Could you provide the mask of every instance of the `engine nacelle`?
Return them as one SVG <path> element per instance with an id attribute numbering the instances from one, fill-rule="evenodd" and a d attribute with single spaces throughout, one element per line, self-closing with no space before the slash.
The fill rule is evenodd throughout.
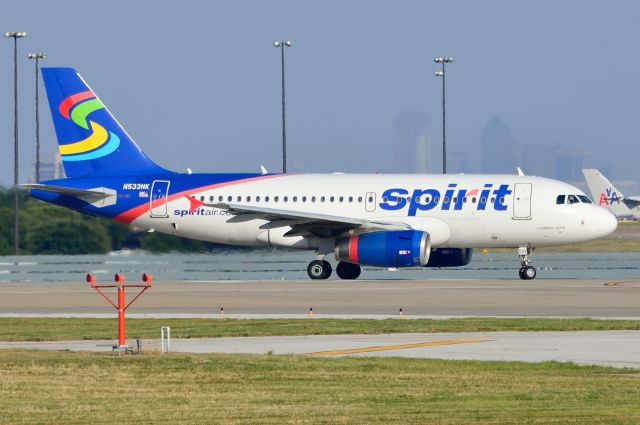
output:
<path id="1" fill-rule="evenodd" d="M 437 248 L 432 251 L 430 255 L 429 260 L 426 267 L 451 267 L 466 266 L 471 262 L 473 250 L 472 248 Z"/>
<path id="2" fill-rule="evenodd" d="M 399 231 L 384 231 L 360 234 L 336 240 L 335 253 L 336 260 L 356 264 L 385 267 L 409 267 L 424 266 L 428 263 L 431 250 L 431 241 L 430 236 L 427 232 L 412 230 L 403 230 Z"/>

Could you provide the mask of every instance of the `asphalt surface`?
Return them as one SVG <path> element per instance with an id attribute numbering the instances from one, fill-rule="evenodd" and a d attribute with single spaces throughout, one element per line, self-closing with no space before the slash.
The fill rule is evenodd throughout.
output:
<path id="1" fill-rule="evenodd" d="M 330 357 L 337 356 L 391 356 L 467 360 L 500 360 L 534 362 L 551 361 L 573 362 L 578 364 L 610 366 L 620 368 L 640 368 L 640 331 L 589 331 L 585 332 L 495 332 L 473 333 L 430 333 L 414 334 L 290 336 L 194 339 L 171 340 L 169 350 L 173 352 L 215 353 L 293 354 Z M 0 342 L 0 349 L 16 348 L 83 351 L 112 351 L 113 341 L 65 341 L 59 342 Z M 160 340 L 144 340 L 141 350 L 160 350 Z"/>
<path id="2" fill-rule="evenodd" d="M 157 282 L 126 311 L 129 316 L 164 317 L 216 317 L 223 308 L 226 317 L 301 317 L 307 315 L 311 307 L 317 316 L 330 317 L 396 317 L 402 307 L 405 317 L 511 316 L 627 318 L 640 318 L 640 280 L 570 279 L 542 279 L 524 281 L 519 280 L 415 280 L 299 281 Z M 66 283 L 4 283 L 0 285 L 0 316 L 82 316 L 107 317 L 116 311 L 85 282 Z M 127 292 L 127 301 L 133 298 L 139 288 L 129 288 Z M 115 300 L 114 290 L 106 290 L 107 295 Z"/>

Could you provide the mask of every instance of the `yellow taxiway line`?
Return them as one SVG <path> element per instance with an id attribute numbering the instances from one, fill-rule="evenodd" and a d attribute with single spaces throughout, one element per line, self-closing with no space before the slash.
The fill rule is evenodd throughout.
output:
<path id="1" fill-rule="evenodd" d="M 309 355 L 320 356 L 342 355 L 372 352 L 396 350 L 423 347 L 439 346 L 482 342 L 489 341 L 488 339 L 462 339 L 460 340 L 452 340 L 430 341 L 418 343 L 397 345 L 391 345 L 367 347 L 361 348 L 338 350 L 332 350 L 308 353 Z"/>

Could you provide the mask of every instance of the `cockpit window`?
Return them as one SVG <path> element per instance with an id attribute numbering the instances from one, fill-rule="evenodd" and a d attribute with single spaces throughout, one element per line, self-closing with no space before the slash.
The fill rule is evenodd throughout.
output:
<path id="1" fill-rule="evenodd" d="M 576 195 L 568 195 L 567 202 L 569 204 L 579 203 L 579 199 L 578 198 Z"/>
<path id="2" fill-rule="evenodd" d="M 584 195 L 578 195 L 578 198 L 584 203 L 592 203 L 591 199 Z"/>
<path id="3" fill-rule="evenodd" d="M 565 202 L 565 195 L 558 195 L 556 200 L 556 204 L 564 204 Z"/>

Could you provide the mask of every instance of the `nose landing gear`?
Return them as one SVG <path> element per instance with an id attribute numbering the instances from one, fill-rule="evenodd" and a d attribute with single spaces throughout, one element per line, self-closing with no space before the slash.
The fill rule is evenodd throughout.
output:
<path id="1" fill-rule="evenodd" d="M 521 266 L 519 273 L 520 278 L 524 280 L 530 280 L 536 278 L 536 269 L 530 264 L 529 260 L 529 256 L 533 249 L 526 247 L 518 247 L 518 254 L 520 258 Z"/>

